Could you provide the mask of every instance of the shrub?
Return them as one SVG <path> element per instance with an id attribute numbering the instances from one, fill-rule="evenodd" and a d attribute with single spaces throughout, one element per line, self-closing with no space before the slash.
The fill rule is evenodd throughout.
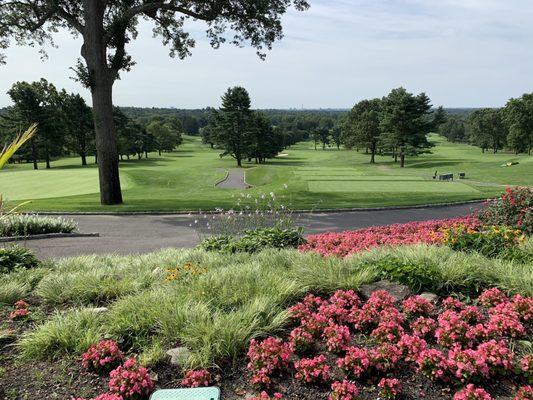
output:
<path id="1" fill-rule="evenodd" d="M 14 309 L 9 315 L 10 320 L 21 319 L 27 317 L 30 313 L 29 309 L 29 305 L 23 300 L 18 300 L 14 305 Z"/>
<path id="2" fill-rule="evenodd" d="M 191 370 L 186 373 L 182 383 L 184 387 L 194 388 L 203 387 L 208 387 L 212 381 L 212 377 L 210 372 L 206 370 Z"/>
<path id="3" fill-rule="evenodd" d="M 153 383 L 146 368 L 139 366 L 137 362 L 134 358 L 130 358 L 122 365 L 118 367 L 110 373 L 109 389 L 111 393 L 119 395 L 124 399 L 135 399 L 149 396 L 153 388 Z"/>
<path id="4" fill-rule="evenodd" d="M 115 341 L 111 340 L 103 340 L 96 344 L 89 347 L 89 348 L 82 356 L 82 364 L 84 368 L 91 369 L 98 371 L 111 369 L 117 366 L 123 358 L 123 355 Z"/>
<path id="5" fill-rule="evenodd" d="M 444 230 L 443 243 L 449 246 L 456 251 L 475 251 L 487 257 L 503 257 L 512 259 L 516 257 L 520 258 L 525 256 L 518 251 L 519 244 L 525 239 L 521 230 L 502 226 L 497 226 L 487 227 L 477 230 L 472 229 L 461 225 L 452 228 Z"/>
<path id="6" fill-rule="evenodd" d="M 9 273 L 14 270 L 18 268 L 29 269 L 38 267 L 40 263 L 37 259 L 32 251 L 26 248 L 19 246 L 14 246 L 6 248 L 0 248 L 0 274 L 4 274 Z"/>
<path id="7" fill-rule="evenodd" d="M 327 364 L 324 355 L 320 355 L 316 357 L 311 359 L 302 359 L 296 362 L 294 365 L 296 372 L 295 377 L 296 379 L 307 383 L 322 382 L 328 382 L 330 379 L 330 368 Z"/>
<path id="8" fill-rule="evenodd" d="M 401 391 L 401 383 L 398 379 L 390 378 L 382 378 L 377 386 L 380 388 L 380 397 L 384 399 L 396 399 L 399 395 Z"/>
<path id="9" fill-rule="evenodd" d="M 512 188 L 508 187 L 502 197 L 486 203 L 484 208 L 478 213 L 478 217 L 483 224 L 490 225 L 503 225 L 519 229 L 529 235 L 533 234 L 533 188 L 523 187 L 518 187 Z"/>
<path id="10" fill-rule="evenodd" d="M 372 248 L 387 245 L 394 245 L 424 243 L 441 243 L 443 234 L 440 229 L 454 227 L 458 225 L 463 225 L 473 229 L 479 225 L 479 221 L 474 217 L 459 218 L 444 220 L 438 220 L 373 227 L 352 231 L 348 231 L 341 233 L 330 233 L 311 235 L 307 237 L 307 243 L 300 246 L 300 251 L 312 251 L 325 256 L 333 255 L 342 257 Z"/>
<path id="11" fill-rule="evenodd" d="M 454 396 L 453 400 L 491 400 L 492 398 L 489 393 L 487 393 L 483 388 L 478 388 L 472 384 L 468 384 L 466 388 L 458 392 Z"/>
<path id="12" fill-rule="evenodd" d="M 303 237 L 303 230 L 299 228 L 284 229 L 277 227 L 271 227 L 244 231 L 242 235 L 237 237 L 227 236 L 219 236 L 209 237 L 203 240 L 199 247 L 200 248 L 207 251 L 216 251 L 224 253 L 235 253 L 239 252 L 254 253 L 267 248 L 275 248 L 279 249 L 286 248 L 296 248 L 306 241 Z"/>
<path id="13" fill-rule="evenodd" d="M 51 233 L 70 233 L 77 230 L 77 224 L 74 220 L 57 217 L 47 217 L 30 214 L 10 214 L 0 220 L 0 236 L 26 236 Z"/>
<path id="14" fill-rule="evenodd" d="M 270 337 L 261 342 L 254 340 L 251 341 L 248 353 L 249 360 L 248 369 L 253 373 L 252 382 L 255 385 L 268 385 L 271 381 L 270 377 L 274 372 L 278 372 L 289 366 L 288 365 L 289 360 L 292 355 L 292 351 L 289 344 L 284 343 L 280 340 Z"/>
<path id="15" fill-rule="evenodd" d="M 332 393 L 329 395 L 328 400 L 356 400 L 359 394 L 359 390 L 357 386 L 352 381 L 345 380 L 341 382 L 338 381 L 333 383 L 331 387 Z"/>

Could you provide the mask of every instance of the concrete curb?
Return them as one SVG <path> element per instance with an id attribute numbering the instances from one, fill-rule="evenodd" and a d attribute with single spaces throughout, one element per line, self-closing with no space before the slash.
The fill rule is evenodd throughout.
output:
<path id="1" fill-rule="evenodd" d="M 292 210 L 293 213 L 307 214 L 330 213 L 353 212 L 380 211 L 431 208 L 437 208 L 470 204 L 481 204 L 488 200 L 492 200 L 490 197 L 489 199 L 479 200 L 473 200 L 457 202 L 439 203 L 416 205 L 379 207 L 332 209 L 322 209 Z M 113 216 L 118 216 L 153 215 L 197 215 L 207 213 L 216 213 L 213 211 L 144 211 L 104 212 L 63 212 L 57 211 L 51 212 L 41 211 L 37 212 L 33 211 L 28 211 L 27 214 L 51 215 L 76 216 L 90 215 Z"/>
<path id="2" fill-rule="evenodd" d="M 100 237 L 99 233 L 51 233 L 47 234 L 42 234 L 22 236 L 0 237 L 0 243 L 20 241 L 37 240 L 42 239 L 65 238 L 91 237 Z"/>

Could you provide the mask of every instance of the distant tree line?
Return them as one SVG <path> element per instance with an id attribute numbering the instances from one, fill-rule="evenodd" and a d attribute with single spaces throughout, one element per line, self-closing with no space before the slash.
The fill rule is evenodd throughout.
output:
<path id="1" fill-rule="evenodd" d="M 519 98 L 510 99 L 503 108 L 488 108 L 476 110 L 466 116 L 458 115 L 452 115 L 447 117 L 445 122 L 439 126 L 438 132 L 452 142 L 468 143 L 481 148 L 482 152 L 489 151 L 496 153 L 501 150 L 508 149 L 516 153 L 524 153 L 531 154 L 533 146 L 533 93 L 525 94 Z"/>
<path id="2" fill-rule="evenodd" d="M 16 82 L 7 93 L 14 104 L 0 112 L 0 125 L 3 136 L 11 136 L 33 123 L 38 123 L 38 134 L 20 149 L 13 161 L 31 161 L 37 170 L 39 161 L 44 161 L 47 168 L 51 168 L 51 163 L 54 158 L 76 154 L 80 157 L 82 165 L 87 165 L 87 156 L 93 156 L 97 158 L 92 110 L 79 94 L 70 94 L 63 90 L 59 90 L 45 79 L 34 82 Z M 140 158 L 147 157 L 149 152 L 158 151 L 172 151 L 182 143 L 180 121 L 172 118 L 154 117 L 150 121 L 136 120 L 126 115 L 116 106 L 112 112 L 117 136 L 119 159 L 134 157 Z M 5 142 L 9 137 L 0 137 L 1 142 Z"/>

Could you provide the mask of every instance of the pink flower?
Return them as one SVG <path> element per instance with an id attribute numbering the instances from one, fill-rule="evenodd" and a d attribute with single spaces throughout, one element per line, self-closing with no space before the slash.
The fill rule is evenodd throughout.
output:
<path id="1" fill-rule="evenodd" d="M 327 364 L 324 355 L 320 355 L 316 357 L 311 359 L 302 359 L 296 362 L 294 366 L 297 372 L 295 378 L 304 382 L 310 383 L 322 381 L 325 382 L 329 381 L 330 377 L 329 373 L 331 368 Z"/>
<path id="2" fill-rule="evenodd" d="M 522 386 L 517 392 L 513 400 L 533 400 L 533 388 L 529 385 L 525 385 L 527 386 Z"/>
<path id="3" fill-rule="evenodd" d="M 352 381 L 345 380 L 341 382 L 338 381 L 333 383 L 331 387 L 332 393 L 329 395 L 328 400 L 356 400 L 359 394 L 359 390 L 356 385 Z"/>
<path id="4" fill-rule="evenodd" d="M 122 365 L 110 372 L 109 389 L 111 393 L 119 395 L 124 399 L 135 399 L 138 397 L 145 397 L 149 396 L 153 388 L 153 383 L 146 368 L 140 366 L 134 358 L 130 358 Z"/>
<path id="5" fill-rule="evenodd" d="M 270 337 L 260 342 L 252 339 L 248 352 L 248 357 L 250 361 L 247 368 L 253 373 L 252 380 L 252 384 L 257 385 L 268 385 L 272 382 L 270 376 L 275 372 L 279 372 L 288 366 L 289 359 L 293 356 L 293 351 L 290 345 L 278 339 Z"/>
<path id="6" fill-rule="evenodd" d="M 82 364 L 84 368 L 97 370 L 108 370 L 119 364 L 123 358 L 123 354 L 120 350 L 117 343 L 112 340 L 104 340 L 89 347 L 89 348 L 82 356 Z"/>
<path id="7" fill-rule="evenodd" d="M 497 305 L 501 303 L 507 302 L 508 298 L 504 293 L 497 288 L 493 288 L 485 291 L 480 295 L 478 299 L 481 304 L 486 307 L 492 307 Z"/>
<path id="8" fill-rule="evenodd" d="M 419 316 L 427 316 L 434 311 L 434 305 L 426 299 L 420 296 L 413 296 L 403 301 L 402 305 L 403 311 L 408 317 Z"/>
<path id="9" fill-rule="evenodd" d="M 475 387 L 473 384 L 468 384 L 466 388 L 458 392 L 454 396 L 454 400 L 493 400 L 489 393 L 487 393 L 484 389 Z"/>
<path id="10" fill-rule="evenodd" d="M 386 399 L 396 399 L 401 391 L 401 383 L 398 379 L 390 378 L 382 378 L 377 386 L 380 388 L 380 397 Z"/>
<path id="11" fill-rule="evenodd" d="M 211 383 L 212 377 L 209 371 L 205 370 L 189 370 L 185 375 L 182 384 L 185 387 L 193 388 L 204 387 L 208 387 Z"/>

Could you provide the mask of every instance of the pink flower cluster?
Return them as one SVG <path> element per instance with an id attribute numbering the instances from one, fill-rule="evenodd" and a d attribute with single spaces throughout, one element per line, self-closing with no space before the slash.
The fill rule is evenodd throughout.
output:
<path id="1" fill-rule="evenodd" d="M 287 367 L 293 352 L 289 344 L 275 338 L 270 337 L 260 342 L 252 340 L 249 348 L 248 355 L 249 359 L 248 368 L 252 373 L 252 384 L 257 385 L 264 385 L 268 386 L 271 382 L 271 375 L 282 370 Z"/>
<path id="2" fill-rule="evenodd" d="M 373 227 L 352 231 L 348 231 L 341 233 L 326 233 L 307 236 L 307 242 L 299 247 L 300 251 L 312 251 L 327 257 L 331 255 L 342 257 L 368 249 L 384 245 L 395 245 L 425 243 L 442 243 L 443 239 L 443 234 L 442 230 L 462 226 L 473 229 L 480 227 L 480 223 L 476 217 L 471 216 L 459 218 L 443 220 L 437 220 Z"/>
<path id="3" fill-rule="evenodd" d="M 401 383 L 398 379 L 392 378 L 382 378 L 377 386 L 380 388 L 380 397 L 384 399 L 390 399 L 388 400 L 396 399 L 399 395 L 401 391 Z"/>
<path id="4" fill-rule="evenodd" d="M 487 393 L 483 388 L 478 388 L 472 384 L 468 384 L 465 389 L 461 390 L 454 395 L 454 400 L 491 400 L 492 398 L 489 393 Z"/>
<path id="5" fill-rule="evenodd" d="M 91 399 L 94 400 L 123 400 L 123 398 L 119 395 L 112 393 L 103 393 Z M 84 398 L 78 397 L 73 400 L 85 400 Z"/>
<path id="6" fill-rule="evenodd" d="M 302 381 L 307 383 L 322 382 L 326 382 L 330 380 L 330 368 L 327 364 L 324 355 L 320 355 L 311 359 L 302 359 L 294 363 L 294 365 L 296 372 L 295 378 Z"/>
<path id="7" fill-rule="evenodd" d="M 205 370 L 189 370 L 185 375 L 182 384 L 185 387 L 193 388 L 202 387 L 208 387 L 212 381 L 212 377 L 209 371 Z"/>
<path id="8" fill-rule="evenodd" d="M 516 394 L 516 395 L 513 400 L 533 400 L 533 389 L 530 385 L 526 385 L 526 386 L 521 387 Z"/>
<path id="9" fill-rule="evenodd" d="M 150 377 L 147 369 L 138 364 L 135 358 L 130 358 L 124 362 L 124 364 L 111 371 L 110 376 L 109 388 L 110 392 L 119 395 L 124 399 L 133 399 L 147 397 L 151 392 L 153 388 L 153 383 Z"/>
<path id="10" fill-rule="evenodd" d="M 104 340 L 89 347 L 89 348 L 82 356 L 82 364 L 84 368 L 91 369 L 98 371 L 103 370 L 108 370 L 119 364 L 123 358 L 123 354 L 120 350 L 118 344 L 112 340 Z"/>
<path id="11" fill-rule="evenodd" d="M 274 393 L 273 396 L 270 396 L 266 391 L 262 391 L 259 395 L 251 398 L 250 400 L 265 400 L 282 399 L 283 395 L 282 397 L 281 393 Z"/>
<path id="12" fill-rule="evenodd" d="M 260 342 L 253 340 L 248 353 L 250 360 L 248 367 L 252 373 L 252 384 L 272 386 L 274 376 L 278 377 L 293 368 L 297 379 L 307 383 L 324 384 L 333 378 L 340 379 L 333 384 L 329 400 L 351 400 L 356 398 L 358 389 L 351 380 L 372 380 L 392 374 L 399 369 L 409 368 L 422 375 L 445 384 L 467 386 L 456 394 L 456 399 L 485 399 L 486 391 L 470 385 L 509 376 L 521 381 L 530 379 L 533 366 L 533 355 L 517 357 L 513 351 L 513 340 L 530 337 L 533 306 L 531 298 L 519 296 L 509 297 L 497 289 L 491 289 L 484 292 L 472 306 L 453 298 L 445 298 L 438 307 L 420 296 L 414 296 L 398 304 L 390 294 L 384 291 L 375 291 L 365 303 L 352 291 L 337 291 L 328 300 L 310 294 L 289 310 L 296 325 L 286 341 L 274 338 L 268 338 Z M 400 382 L 393 378 L 382 379 L 380 386 L 382 398 L 393 399 L 400 393 Z"/>
<path id="13" fill-rule="evenodd" d="M 356 400 L 359 394 L 359 390 L 355 383 L 347 380 L 343 380 L 342 382 L 338 381 L 333 383 L 331 387 L 331 393 L 328 398 L 328 400 Z"/>
<path id="14" fill-rule="evenodd" d="M 21 319 L 28 316 L 30 313 L 29 308 L 29 304 L 27 303 L 23 300 L 18 300 L 14 305 L 14 310 L 9 314 L 9 318 L 12 320 Z"/>

